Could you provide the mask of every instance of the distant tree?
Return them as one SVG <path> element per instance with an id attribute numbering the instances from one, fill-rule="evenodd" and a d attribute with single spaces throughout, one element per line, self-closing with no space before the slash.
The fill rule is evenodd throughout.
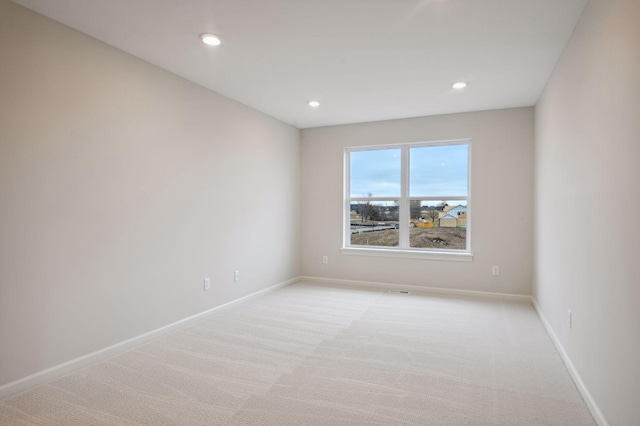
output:
<path id="1" fill-rule="evenodd" d="M 395 201 L 393 206 L 389 206 L 389 216 L 388 216 L 390 221 L 399 221 L 399 202 Z"/>
<path id="2" fill-rule="evenodd" d="M 410 203 L 410 219 L 415 220 L 413 219 L 418 219 L 420 218 L 421 206 L 421 201 L 419 200 L 411 200 Z"/>
<path id="3" fill-rule="evenodd" d="M 382 218 L 381 210 L 379 206 L 371 206 L 370 213 L 370 219 L 374 221 L 378 220 Z"/>
<path id="4" fill-rule="evenodd" d="M 372 211 L 374 206 L 371 204 L 372 203 L 368 201 L 363 204 L 360 205 L 360 210 L 361 220 L 363 223 L 370 219 Z M 372 193 L 368 193 L 367 195 L 368 197 L 372 197 Z"/>
<path id="5" fill-rule="evenodd" d="M 439 213 L 438 210 L 434 207 L 429 207 L 429 208 L 427 211 L 427 219 L 430 219 L 435 225 L 439 217 Z"/>

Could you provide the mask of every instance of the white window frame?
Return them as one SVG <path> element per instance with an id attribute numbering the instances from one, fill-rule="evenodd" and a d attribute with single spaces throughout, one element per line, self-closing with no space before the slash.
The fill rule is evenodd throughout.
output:
<path id="1" fill-rule="evenodd" d="M 471 152 L 472 148 L 471 139 L 404 143 L 382 145 L 349 147 L 345 148 L 344 154 L 343 239 L 343 246 L 340 253 L 347 255 L 394 257 L 418 259 L 457 261 L 470 261 L 474 258 L 471 249 Z M 466 250 L 455 250 L 409 247 L 409 226 L 399 226 L 399 247 L 361 246 L 351 245 L 351 203 L 361 201 L 397 201 L 399 205 L 399 224 L 408 224 L 410 220 L 410 204 L 411 200 L 430 201 L 466 201 L 467 207 Z M 409 193 L 410 149 L 419 147 L 442 146 L 445 145 L 467 145 L 468 164 L 467 183 L 467 196 L 425 196 L 411 197 Z M 394 197 L 351 197 L 350 188 L 350 154 L 354 152 L 372 150 L 397 149 L 401 149 L 401 187 L 400 196 Z"/>

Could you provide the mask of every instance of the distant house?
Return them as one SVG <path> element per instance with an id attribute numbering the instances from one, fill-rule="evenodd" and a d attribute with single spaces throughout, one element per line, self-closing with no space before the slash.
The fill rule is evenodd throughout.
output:
<path id="1" fill-rule="evenodd" d="M 460 206 L 451 207 L 440 213 L 441 215 L 439 219 L 440 227 L 467 227 L 467 207 L 462 205 L 458 205 Z"/>

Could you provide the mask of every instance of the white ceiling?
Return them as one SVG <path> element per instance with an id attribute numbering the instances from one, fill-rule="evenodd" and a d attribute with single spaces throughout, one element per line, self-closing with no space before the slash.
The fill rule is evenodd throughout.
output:
<path id="1" fill-rule="evenodd" d="M 54 0 L 13 0 L 22 5 L 165 69 L 299 128 L 534 105 L 538 98 L 582 11 L 587 0 Z M 224 44 L 214 48 L 203 45 L 198 36 L 205 31 L 219 34 Z M 457 80 L 469 81 L 469 87 L 455 92 L 450 85 Z M 318 99 L 322 105 L 314 110 L 305 104 L 312 99 Z"/>

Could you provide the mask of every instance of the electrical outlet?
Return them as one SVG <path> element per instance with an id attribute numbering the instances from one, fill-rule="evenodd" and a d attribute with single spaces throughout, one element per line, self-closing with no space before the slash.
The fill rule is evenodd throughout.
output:
<path id="1" fill-rule="evenodd" d="M 323 264 L 328 264 L 328 255 L 327 257 L 326 255 L 322 257 L 322 260 Z"/>
<path id="2" fill-rule="evenodd" d="M 208 277 L 204 279 L 204 291 L 210 290 L 211 286 L 210 278 Z"/>
<path id="3" fill-rule="evenodd" d="M 241 271 L 237 270 L 235 271 L 234 272 L 234 282 L 238 282 L 240 279 L 240 272 Z"/>
<path id="4" fill-rule="evenodd" d="M 492 274 L 493 276 L 497 276 L 500 275 L 500 270 L 499 266 L 495 265 L 493 266 L 492 267 Z"/>
<path id="5" fill-rule="evenodd" d="M 572 311 L 570 310 L 568 310 L 567 320 L 568 322 L 568 328 L 571 329 L 572 329 Z"/>

